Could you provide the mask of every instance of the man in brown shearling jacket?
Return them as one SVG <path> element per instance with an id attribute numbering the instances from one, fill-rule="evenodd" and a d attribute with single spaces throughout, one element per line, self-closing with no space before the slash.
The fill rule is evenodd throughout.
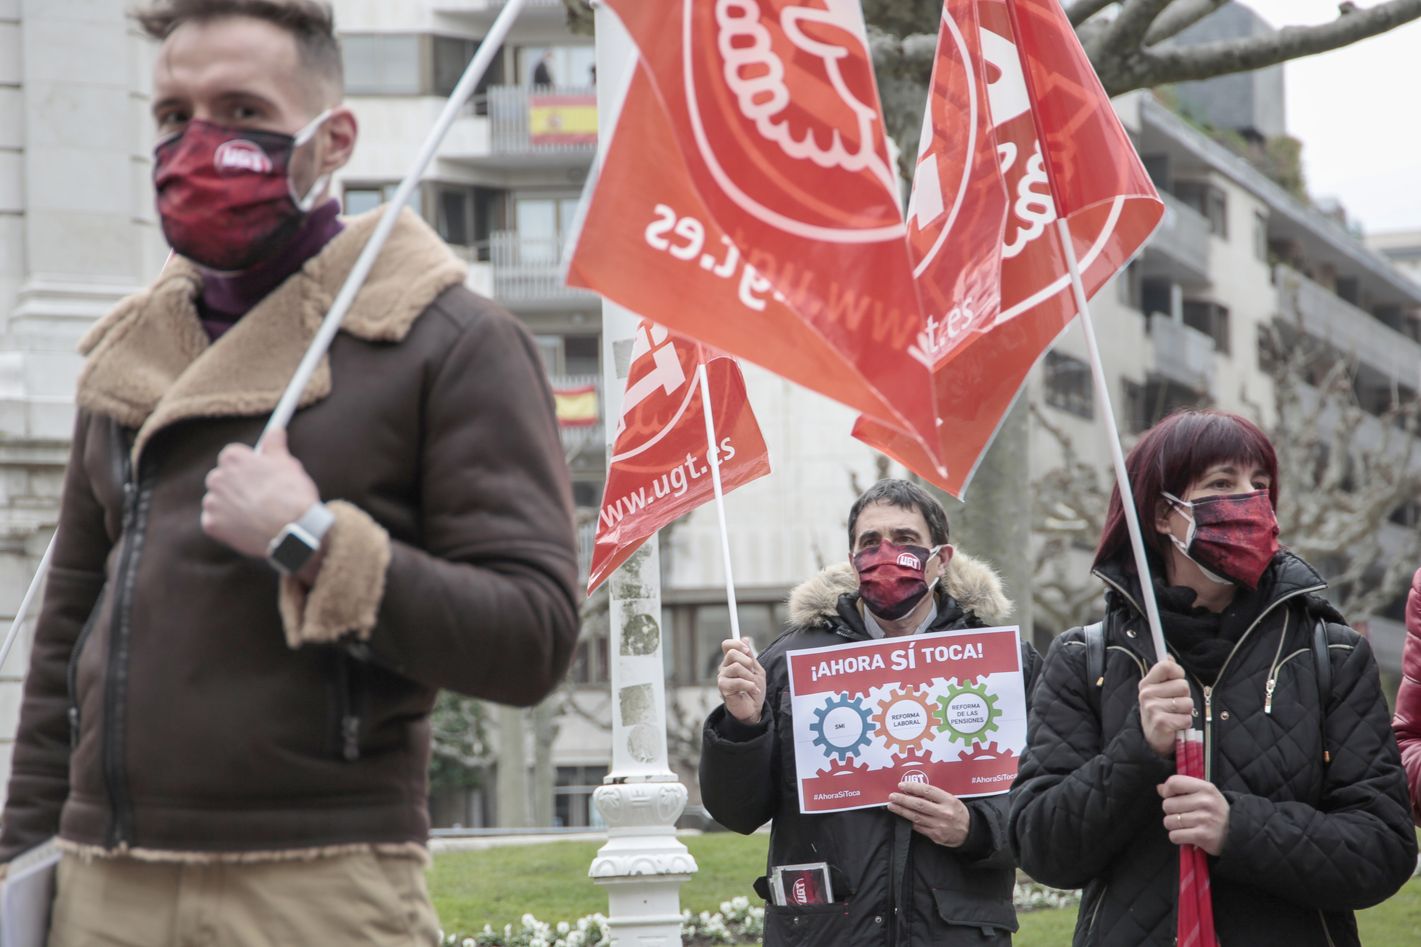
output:
<path id="1" fill-rule="evenodd" d="M 546 382 L 533 343 L 513 317 L 465 288 L 466 269 L 418 218 L 406 210 L 303 398 L 286 436 L 251 447 L 376 222 L 378 213 L 343 221 L 322 193 L 355 144 L 356 120 L 340 103 L 340 59 L 328 8 L 314 0 L 162 0 L 139 19 L 163 43 L 155 64 L 156 185 L 159 216 L 177 255 L 150 288 L 124 301 L 84 338 L 77 418 L 47 595 L 38 624 L 0 837 L 0 863 L 57 833 L 63 848 L 50 944 L 432 944 L 438 928 L 423 881 L 430 710 L 439 687 L 521 706 L 541 700 L 565 672 L 578 633 L 576 568 L 567 477 Z"/>

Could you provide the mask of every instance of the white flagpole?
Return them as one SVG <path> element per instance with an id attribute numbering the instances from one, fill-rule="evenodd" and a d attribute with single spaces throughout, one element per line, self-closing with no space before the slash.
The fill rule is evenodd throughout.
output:
<path id="1" fill-rule="evenodd" d="M 467 99 L 471 96 L 506 37 L 523 5 L 524 0 L 506 0 L 505 6 L 493 23 L 422 146 L 413 166 L 402 181 L 357 260 L 268 422 L 258 443 L 258 450 L 269 434 L 287 426 L 303 391 L 332 342 L 345 316 L 395 225 L 397 219 Z"/>
<path id="2" fill-rule="evenodd" d="M 19 605 L 12 623 L 0 648 L 0 668 L 3 668 L 29 610 L 48 571 L 55 544 L 52 536 L 38 566 L 36 574 L 23 597 Z"/>
<path id="3" fill-rule="evenodd" d="M 1125 458 L 1089 308 L 1068 223 L 1065 218 L 1057 218 L 1056 225 L 1068 265 L 1074 297 L 1084 332 L 1096 391 L 1102 403 L 1122 506 L 1141 585 L 1141 592 L 1157 661 L 1162 660 L 1167 652 L 1133 494 L 1125 464 Z"/>
<path id="4" fill-rule="evenodd" d="M 719 458 L 719 450 L 716 438 L 712 405 L 709 391 L 706 361 L 702 357 L 698 367 L 698 377 L 706 426 L 708 450 L 707 457 L 710 465 L 719 524 L 730 625 L 731 637 L 741 638 L 737 602 L 732 571 L 732 565 Z"/>

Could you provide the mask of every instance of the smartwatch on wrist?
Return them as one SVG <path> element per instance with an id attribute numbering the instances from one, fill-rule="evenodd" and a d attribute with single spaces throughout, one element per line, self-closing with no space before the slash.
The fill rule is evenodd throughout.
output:
<path id="1" fill-rule="evenodd" d="M 334 514 L 322 502 L 316 502 L 301 517 L 285 526 L 270 543 L 267 550 L 267 561 L 277 570 L 286 576 L 297 573 L 312 559 L 320 548 L 323 539 L 335 520 Z"/>

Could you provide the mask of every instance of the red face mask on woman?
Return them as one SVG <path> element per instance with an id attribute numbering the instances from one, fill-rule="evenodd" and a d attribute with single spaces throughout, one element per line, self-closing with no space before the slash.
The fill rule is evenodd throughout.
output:
<path id="1" fill-rule="evenodd" d="M 331 112 L 326 111 L 294 135 L 248 129 L 233 129 L 194 118 L 183 130 L 159 143 L 155 149 L 154 176 L 157 210 L 165 237 L 175 252 L 215 271 L 241 271 L 277 253 L 293 235 L 329 180 L 321 175 L 303 197 L 296 196 L 289 171 L 295 151 L 308 142 Z"/>
<path id="2" fill-rule="evenodd" d="M 1179 552 L 1199 566 L 1209 580 L 1221 584 L 1235 584 L 1254 590 L 1279 548 L 1279 528 L 1267 490 L 1248 493 L 1212 496 L 1186 502 L 1165 491 L 1162 495 L 1189 519 L 1190 525 L 1186 539 L 1182 541 L 1171 533 L 1170 538 Z"/>
<path id="3" fill-rule="evenodd" d="M 859 593 L 865 605 L 875 616 L 892 621 L 909 613 L 929 591 L 924 575 L 927 563 L 943 547 L 937 546 L 930 550 L 918 546 L 898 545 L 885 541 L 876 546 L 863 550 L 854 556 L 853 562 L 859 576 Z"/>

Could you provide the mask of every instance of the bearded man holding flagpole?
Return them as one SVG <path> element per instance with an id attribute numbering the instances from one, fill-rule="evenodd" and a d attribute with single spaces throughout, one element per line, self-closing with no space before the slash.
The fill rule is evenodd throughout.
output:
<path id="1" fill-rule="evenodd" d="M 434 944 L 439 927 L 424 884 L 430 711 L 439 687 L 519 706 L 538 702 L 562 677 L 577 638 L 577 571 L 569 485 L 547 383 L 531 340 L 513 317 L 465 288 L 466 266 L 408 209 L 382 233 L 381 212 L 343 221 L 327 186 L 357 144 L 357 119 L 342 103 L 341 57 L 329 7 L 315 0 L 160 0 L 137 14 L 140 25 L 161 44 L 154 67 L 155 185 L 158 215 L 176 256 L 152 286 L 123 302 L 84 338 L 77 418 L 45 601 L 37 627 L 0 839 L 1 863 L 56 835 L 62 848 L 49 944 L 215 944 Z M 389 237 L 297 400 L 296 413 L 254 444 L 330 308 L 334 314 L 386 232 Z"/>

